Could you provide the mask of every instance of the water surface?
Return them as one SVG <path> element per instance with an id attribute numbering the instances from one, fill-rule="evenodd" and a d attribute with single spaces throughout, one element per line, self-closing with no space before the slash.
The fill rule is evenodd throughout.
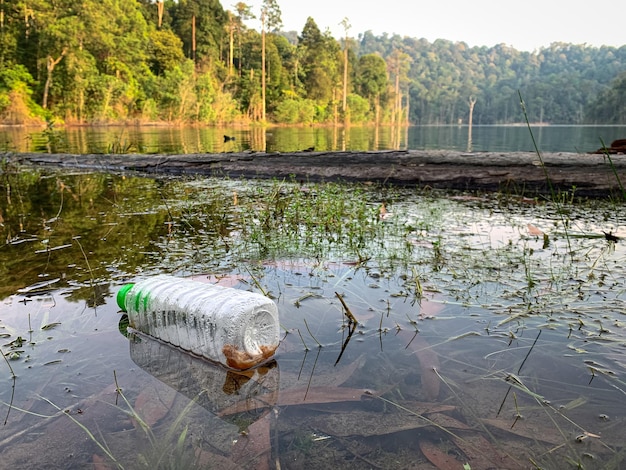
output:
<path id="1" fill-rule="evenodd" d="M 3 238 L 0 319 L 5 374 L 0 392 L 6 424 L 0 432 L 4 465 L 33 468 L 105 466 L 129 468 L 276 468 L 396 468 L 431 468 L 447 458 L 474 468 L 528 468 L 530 461 L 545 468 L 562 468 L 563 461 L 589 468 L 619 468 L 625 460 L 624 264 L 624 244 L 607 240 L 603 232 L 625 237 L 621 202 L 552 203 L 506 195 L 463 194 L 350 185 L 231 181 L 205 178 L 157 179 L 123 175 L 20 171 L 2 173 L 0 206 Z M 113 297 L 124 282 L 163 272 L 260 292 L 275 298 L 279 308 L 283 338 L 273 363 L 243 374 L 234 373 L 142 336 L 129 334 Z M 342 299 L 359 323 L 350 324 Z"/>
<path id="2" fill-rule="evenodd" d="M 295 152 L 313 148 L 318 151 L 359 151 L 401 149 L 445 149 L 463 151 L 468 150 L 468 128 L 464 126 L 411 126 L 407 128 L 375 127 L 304 127 L 250 128 L 146 127 L 115 127 L 53 128 L 46 130 L 0 129 L 0 150 L 23 152 L 105 153 L 157 153 L 174 154 L 231 152 L 248 150 L 275 152 Z M 602 141 L 608 146 L 614 140 L 626 137 L 626 126 L 532 126 L 532 136 L 527 126 L 474 126 L 472 132 L 472 151 L 534 151 L 533 136 L 539 149 L 546 152 L 589 152 L 602 147 Z M 224 135 L 236 138 L 226 141 Z"/>

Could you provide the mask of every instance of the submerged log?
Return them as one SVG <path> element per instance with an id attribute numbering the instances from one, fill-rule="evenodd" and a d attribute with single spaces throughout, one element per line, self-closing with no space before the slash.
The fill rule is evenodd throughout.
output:
<path id="1" fill-rule="evenodd" d="M 217 154 L 157 155 L 124 154 L 88 154 L 84 155 L 64 154 L 8 153 L 0 154 L 5 161 L 29 165 L 92 170 L 96 171 L 175 175 L 199 175 L 234 178 L 283 179 L 318 182 L 327 181 L 367 182 L 427 188 L 478 191 L 498 191 L 520 196 L 551 196 L 552 192 L 574 191 L 575 195 L 586 197 L 622 197 L 622 185 L 626 185 L 626 159 L 618 155 L 609 161 L 605 155 L 566 153 L 546 153 L 539 156 L 533 152 L 479 152 L 470 153 L 444 150 L 348 152 L 314 152 L 278 153 L 248 152 Z"/>

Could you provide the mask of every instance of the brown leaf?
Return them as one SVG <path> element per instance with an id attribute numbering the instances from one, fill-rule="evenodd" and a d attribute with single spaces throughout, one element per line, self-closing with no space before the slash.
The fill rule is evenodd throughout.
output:
<path id="1" fill-rule="evenodd" d="M 92 459 L 92 468 L 95 470 L 112 470 L 112 467 L 107 464 L 107 460 L 97 454 L 93 454 Z"/>
<path id="2" fill-rule="evenodd" d="M 420 449 L 426 458 L 439 470 L 458 470 L 463 468 L 463 462 L 458 461 L 452 456 L 440 450 L 434 443 L 422 439 L 419 443 Z"/>
<path id="3" fill-rule="evenodd" d="M 463 452 L 467 457 L 471 468 L 494 468 L 512 470 L 522 470 L 524 467 L 506 455 L 502 455 L 485 437 L 477 433 L 465 433 L 460 437 L 453 437 L 453 441 Z"/>
<path id="4" fill-rule="evenodd" d="M 541 428 L 533 425 L 530 421 L 518 420 L 512 428 L 513 420 L 495 419 L 482 419 L 481 421 L 486 424 L 515 435 L 529 439 L 541 441 L 554 445 L 559 445 L 563 443 L 563 437 L 558 433 L 547 427 L 543 427 Z"/>
<path id="5" fill-rule="evenodd" d="M 134 410 L 148 426 L 152 427 L 162 418 L 168 413 L 173 403 L 176 396 L 176 392 L 170 388 L 160 387 L 146 387 L 137 397 L 134 406 Z"/>
<path id="6" fill-rule="evenodd" d="M 438 413 L 434 413 L 427 416 L 430 420 L 443 428 L 447 429 L 462 430 L 469 430 L 473 428 L 464 423 L 456 419 L 444 414 Z"/>
<path id="7" fill-rule="evenodd" d="M 529 235 L 533 236 L 542 237 L 544 236 L 544 232 L 539 229 L 535 226 L 529 223 L 527 226 Z"/>
<path id="8" fill-rule="evenodd" d="M 233 462 L 242 464 L 245 463 L 248 468 L 252 462 L 254 470 L 268 470 L 272 467 L 270 462 L 271 456 L 270 422 L 272 418 L 272 414 L 267 414 L 264 417 L 253 423 L 248 427 L 246 433 L 241 435 L 233 447 L 231 455 Z"/>
<path id="9" fill-rule="evenodd" d="M 351 411 L 322 414 L 311 419 L 314 428 L 319 429 L 330 435 L 339 437 L 358 436 L 368 437 L 385 435 L 427 427 L 432 427 L 433 423 L 446 429 L 457 431 L 471 429 L 466 425 L 451 417 L 438 413 L 438 411 L 446 409 L 450 406 L 424 403 L 421 409 L 415 408 L 408 403 L 403 402 L 401 406 L 406 409 L 411 409 L 411 414 L 400 408 L 387 412 L 355 410 Z"/>
<path id="10" fill-rule="evenodd" d="M 278 405 L 296 405 L 311 404 L 332 403 L 356 401 L 360 401 L 362 396 L 367 392 L 363 389 L 355 389 L 344 387 L 311 387 L 308 389 L 304 388 L 279 391 Z M 218 416 L 224 416 L 253 410 L 266 407 L 268 402 L 260 396 L 255 398 L 255 403 L 245 402 L 240 402 L 228 407 L 220 412 Z"/>
<path id="11" fill-rule="evenodd" d="M 438 359 L 438 355 L 433 351 L 432 346 L 418 335 L 412 339 L 407 348 L 414 351 L 420 365 L 420 375 L 422 387 L 425 397 L 429 400 L 434 400 L 439 396 L 441 382 L 434 369 L 440 369 L 440 363 Z"/>
<path id="12" fill-rule="evenodd" d="M 418 416 L 397 412 L 385 413 L 355 410 L 351 412 L 321 414 L 310 419 L 310 423 L 312 427 L 332 436 L 342 437 L 357 436 L 369 437 L 374 436 L 382 436 L 403 431 L 407 431 L 432 426 L 426 420 Z"/>

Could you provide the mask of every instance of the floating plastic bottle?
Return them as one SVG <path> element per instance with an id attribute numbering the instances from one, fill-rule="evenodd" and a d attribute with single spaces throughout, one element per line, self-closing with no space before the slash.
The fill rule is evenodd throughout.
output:
<path id="1" fill-rule="evenodd" d="M 279 343 L 279 322 L 276 304 L 261 294 L 224 287 L 188 279 L 164 275 L 160 275 L 123 286 L 117 294 L 117 303 L 122 310 L 128 313 L 130 327 L 202 357 L 224 364 L 234 369 L 242 370 L 250 368 L 272 357 Z"/>

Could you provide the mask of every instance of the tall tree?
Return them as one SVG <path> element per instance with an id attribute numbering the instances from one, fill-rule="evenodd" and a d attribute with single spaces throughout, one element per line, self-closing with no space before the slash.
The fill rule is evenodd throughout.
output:
<path id="1" fill-rule="evenodd" d="M 409 55 L 403 52 L 398 49 L 394 49 L 393 53 L 388 57 L 388 66 L 390 73 L 394 78 L 395 83 L 394 88 L 394 103 L 392 115 L 392 124 L 400 125 L 402 121 L 402 89 L 401 85 L 408 82 L 407 78 L 410 67 L 411 59 Z"/>
<path id="2" fill-rule="evenodd" d="M 346 17 L 339 23 L 343 26 L 345 34 L 344 39 L 344 50 L 343 73 L 343 87 L 342 106 L 342 110 L 344 114 L 344 118 L 346 118 L 347 110 L 347 104 L 348 72 L 348 32 L 351 26 L 347 17 Z"/>
<path id="3" fill-rule="evenodd" d="M 263 0 L 261 11 L 262 39 L 262 75 L 261 79 L 262 95 L 262 113 L 261 117 L 262 121 L 266 120 L 266 70 L 266 35 L 267 31 L 271 31 L 278 28 L 282 25 L 281 12 L 280 8 L 276 0 Z"/>
<path id="4" fill-rule="evenodd" d="M 340 69 L 342 61 L 342 56 L 339 45 L 330 35 L 321 33 L 313 18 L 309 17 L 306 22 L 299 39 L 298 48 L 302 50 L 302 55 L 300 71 L 307 97 L 317 101 L 324 105 L 331 103 L 336 104 L 338 100 L 338 88 L 341 84 L 341 74 Z"/>
<path id="5" fill-rule="evenodd" d="M 387 67 L 384 59 L 379 54 L 368 54 L 360 57 L 358 65 L 358 90 L 361 95 L 369 100 L 370 106 L 375 112 L 375 123 L 379 125 L 380 119 L 380 99 L 382 94 L 386 92 L 388 85 Z"/>
<path id="6" fill-rule="evenodd" d="M 213 68 L 220 59 L 220 48 L 228 20 L 226 13 L 218 0 L 179 0 L 178 4 L 173 4 L 171 9 L 172 21 L 172 26 L 177 35 L 182 39 L 187 57 L 191 57 L 195 51 L 195 61 L 201 69 Z"/>
<path id="7" fill-rule="evenodd" d="M 242 50 L 242 37 L 244 29 L 244 21 L 256 18 L 255 17 L 250 7 L 251 6 L 243 2 L 239 2 L 235 5 L 235 9 L 237 13 L 237 21 L 235 24 L 235 28 L 237 32 L 238 50 L 238 72 L 240 78 L 242 74 L 242 65 L 243 61 Z"/>

